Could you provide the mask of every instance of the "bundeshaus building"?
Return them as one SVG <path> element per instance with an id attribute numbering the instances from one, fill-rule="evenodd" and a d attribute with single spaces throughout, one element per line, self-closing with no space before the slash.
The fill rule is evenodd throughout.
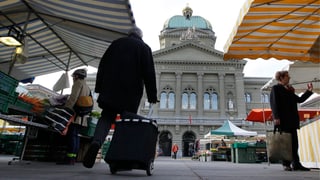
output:
<path id="1" fill-rule="evenodd" d="M 200 16 L 193 15 L 190 6 L 183 9 L 182 14 L 173 16 L 165 22 L 159 36 L 160 46 L 160 50 L 154 51 L 153 54 L 156 71 L 156 75 L 159 103 L 154 105 L 152 118 L 157 120 L 159 128 L 159 138 L 158 147 L 162 149 L 163 155 L 170 155 L 171 151 L 171 146 L 174 142 L 178 144 L 183 156 L 190 156 L 189 152 L 189 146 L 195 143 L 199 139 L 203 138 L 209 131 L 221 126 L 227 120 L 244 129 L 249 130 L 253 130 L 264 133 L 265 129 L 254 124 L 246 122 L 245 118 L 252 108 L 256 108 L 269 107 L 269 92 L 265 92 L 261 91 L 261 87 L 268 82 L 271 78 L 260 78 L 244 77 L 243 70 L 246 64 L 245 60 L 223 61 L 223 52 L 215 49 L 216 36 L 209 21 Z M 142 100 L 140 107 L 139 113 L 146 116 L 149 111 L 149 106 L 145 95 Z M 88 75 L 89 85 L 94 86 L 95 75 Z"/>

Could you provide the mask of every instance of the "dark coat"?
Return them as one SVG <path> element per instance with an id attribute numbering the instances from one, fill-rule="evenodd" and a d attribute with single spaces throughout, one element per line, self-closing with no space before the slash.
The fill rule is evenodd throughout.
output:
<path id="1" fill-rule="evenodd" d="M 144 87 L 145 85 L 148 101 L 155 103 L 157 100 L 157 94 L 155 72 L 154 63 L 151 49 L 148 45 L 144 43 L 142 39 L 136 36 L 129 36 L 113 41 L 112 43 L 106 51 L 101 60 L 99 65 L 97 74 L 95 92 L 100 93 L 97 102 L 102 109 L 108 107 L 121 110 L 131 110 L 131 112 L 138 109 L 143 93 Z"/>
<path id="2" fill-rule="evenodd" d="M 286 89 L 283 85 L 279 84 L 273 86 L 270 95 L 270 105 L 272 110 L 272 114 L 274 119 L 280 119 L 280 126 L 281 130 L 289 132 L 294 129 L 298 129 L 300 128 L 300 124 L 298 110 L 297 103 L 301 103 L 305 101 L 307 99 L 313 94 L 312 92 L 307 90 L 301 97 L 297 96 L 294 92 L 294 91 Z"/>

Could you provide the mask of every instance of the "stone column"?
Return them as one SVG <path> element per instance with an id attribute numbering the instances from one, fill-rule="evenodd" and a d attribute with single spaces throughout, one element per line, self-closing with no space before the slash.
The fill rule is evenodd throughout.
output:
<path id="1" fill-rule="evenodd" d="M 181 116 L 181 89 L 182 73 L 180 72 L 176 72 L 176 95 L 175 93 L 176 98 L 174 99 L 176 99 L 175 108 L 176 116 Z"/>
<path id="2" fill-rule="evenodd" d="M 220 112 L 220 118 L 225 118 L 226 116 L 225 107 L 226 109 L 225 104 L 225 80 L 224 82 L 225 73 L 219 73 L 219 96 L 218 100 L 219 98 Z"/>
<path id="3" fill-rule="evenodd" d="M 243 81 L 244 74 L 242 73 L 239 73 L 235 74 L 236 97 L 236 105 L 238 114 L 238 118 L 245 118 L 246 116 L 246 108 L 245 104 L 246 104 L 244 100 L 244 79 Z"/>
<path id="4" fill-rule="evenodd" d="M 197 73 L 198 79 L 197 78 L 198 83 L 197 96 L 197 101 L 198 113 L 198 117 L 202 117 L 203 115 L 203 77 L 204 73 Z"/>
<path id="5" fill-rule="evenodd" d="M 156 80 L 157 96 L 158 100 L 160 100 L 160 96 L 161 90 L 158 88 L 160 88 L 160 84 L 161 72 L 156 72 Z M 153 116 L 157 116 L 158 115 L 159 103 L 155 104 L 154 103 L 153 112 Z"/>

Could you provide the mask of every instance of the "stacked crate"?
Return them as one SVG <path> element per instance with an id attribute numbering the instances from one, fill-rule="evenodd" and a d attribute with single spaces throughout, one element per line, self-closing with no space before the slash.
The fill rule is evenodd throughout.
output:
<path id="1" fill-rule="evenodd" d="M 0 113 L 7 113 L 8 111 L 8 106 L 11 104 L 15 104 L 18 96 L 18 93 L 14 91 L 18 85 L 19 81 L 12 77 L 0 71 Z"/>
<path id="2" fill-rule="evenodd" d="M 33 105 L 18 98 L 19 93 L 16 92 L 16 89 L 19 83 L 19 81 L 12 77 L 0 71 L 0 113 L 8 113 L 8 108 L 10 104 L 17 108 L 21 109 L 27 112 L 31 112 L 33 107 Z"/>

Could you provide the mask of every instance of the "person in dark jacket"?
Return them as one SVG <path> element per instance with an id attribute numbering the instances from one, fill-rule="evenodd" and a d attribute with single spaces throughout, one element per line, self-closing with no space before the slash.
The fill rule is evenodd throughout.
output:
<path id="1" fill-rule="evenodd" d="M 280 127 L 281 131 L 291 133 L 292 137 L 292 162 L 283 160 L 282 164 L 285 171 L 300 170 L 307 171 L 311 170 L 301 165 L 298 153 L 298 140 L 297 131 L 300 127 L 300 123 L 297 105 L 297 103 L 301 103 L 308 99 L 313 93 L 312 92 L 313 87 L 311 83 L 308 84 L 308 89 L 300 97 L 296 95 L 293 87 L 289 83 L 290 77 L 288 71 L 277 71 L 275 77 L 278 82 L 279 83 L 273 86 L 270 95 L 270 104 L 274 121 L 274 125 Z M 292 168 L 290 165 L 292 164 Z"/>
<path id="2" fill-rule="evenodd" d="M 95 162 L 95 158 L 109 131 L 112 123 L 114 122 L 117 115 L 126 112 L 137 113 L 138 109 L 143 93 L 144 87 L 145 87 L 149 104 L 158 102 L 157 95 L 155 72 L 154 63 L 151 49 L 142 39 L 142 32 L 138 27 L 133 27 L 129 32 L 127 37 L 120 38 L 112 42 L 100 61 L 97 74 L 95 92 L 100 93 L 97 101 L 99 106 L 102 110 L 101 117 L 98 121 L 92 142 L 84 158 L 83 165 L 88 168 L 92 168 Z"/>

